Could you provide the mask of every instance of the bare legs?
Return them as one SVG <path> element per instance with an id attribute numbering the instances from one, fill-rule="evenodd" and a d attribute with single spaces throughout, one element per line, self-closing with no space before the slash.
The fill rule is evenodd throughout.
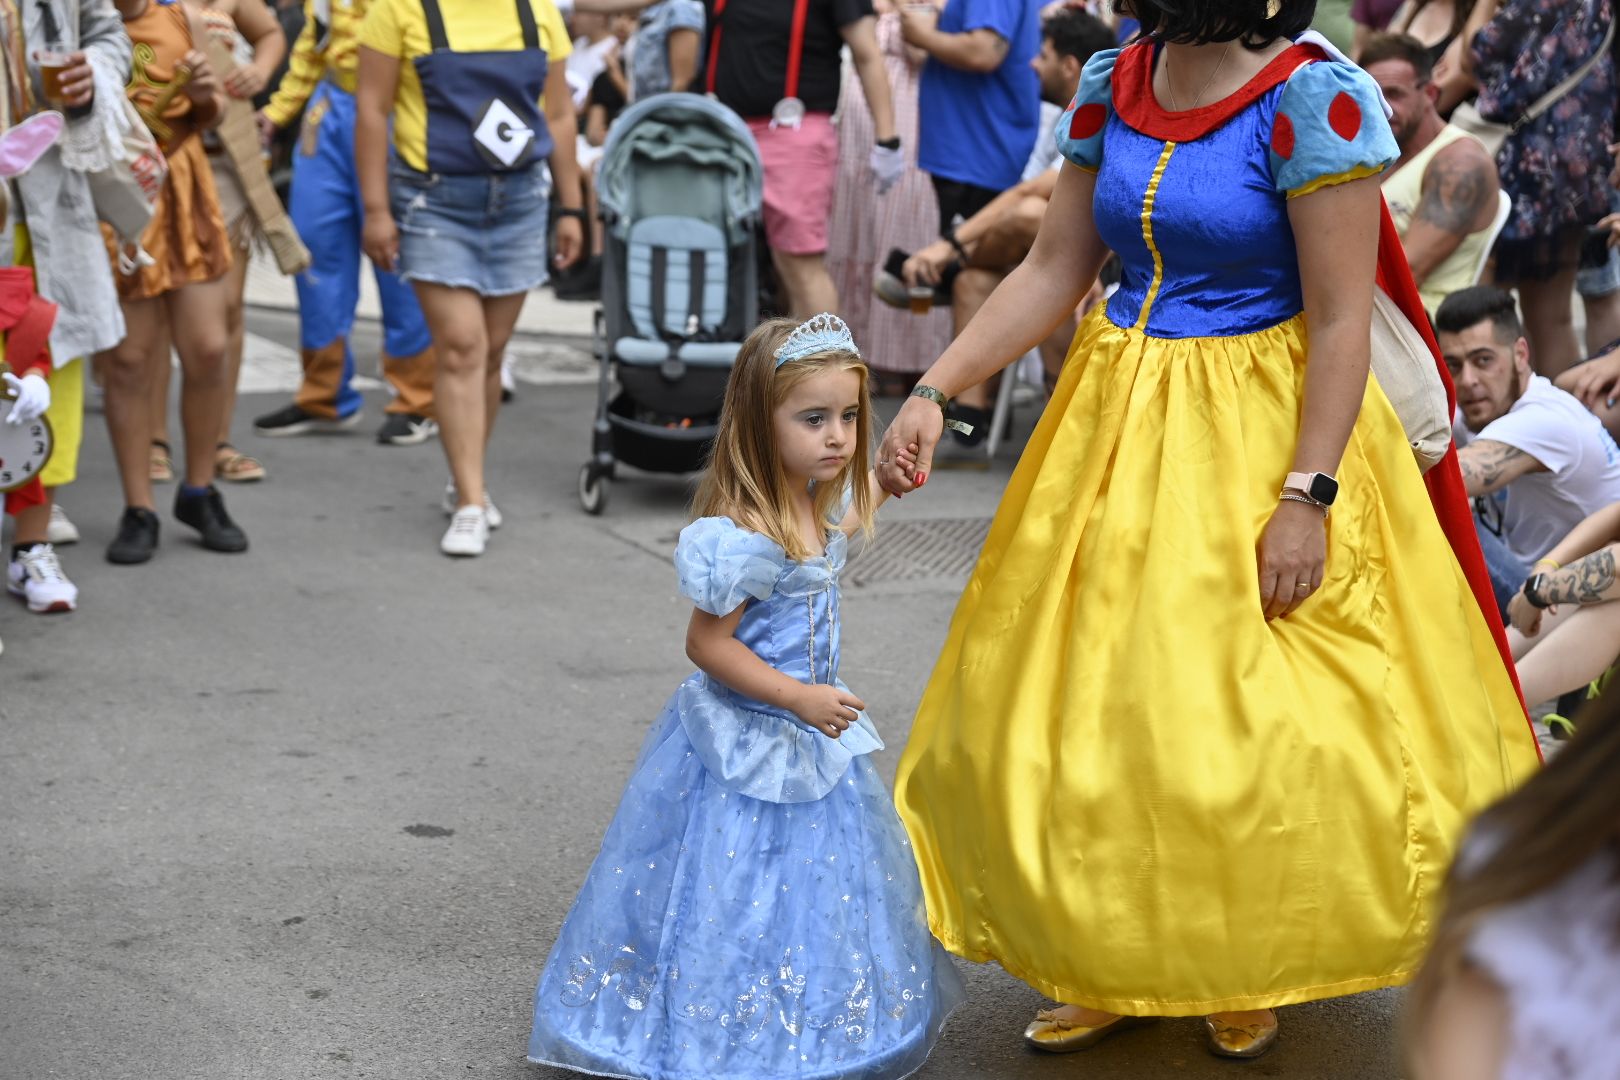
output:
<path id="1" fill-rule="evenodd" d="M 837 290 L 825 266 L 824 253 L 802 254 L 788 254 L 773 251 L 772 259 L 783 289 L 791 318 L 805 319 L 824 311 L 836 311 L 838 306 Z"/>
<path id="2" fill-rule="evenodd" d="M 438 357 L 438 368 L 435 383 L 435 406 L 443 446 L 461 506 L 482 507 L 485 497 L 484 475 L 485 453 L 500 403 L 500 363 L 527 294 L 521 293 L 497 297 L 481 297 L 473 291 L 424 282 L 412 283 L 432 334 Z"/>
<path id="3" fill-rule="evenodd" d="M 1538 374 L 1554 378 L 1573 365 L 1584 355 L 1573 323 L 1573 294 L 1581 235 L 1576 233 L 1560 242 L 1558 265 L 1563 268 L 1551 279 L 1543 281 L 1502 282 L 1505 286 L 1517 288 L 1524 317 L 1526 336 L 1530 346 L 1532 363 Z"/>
<path id="4" fill-rule="evenodd" d="M 223 279 L 225 292 L 225 348 L 223 373 L 224 389 L 218 436 L 215 442 L 216 449 L 231 442 L 230 431 L 237 399 L 237 388 L 245 343 L 244 296 L 250 248 L 243 246 L 234 249 L 232 266 Z M 153 346 L 151 390 L 148 401 L 152 443 L 168 443 L 168 403 L 172 367 L 171 358 L 172 338 L 166 316 Z"/>
<path id="5" fill-rule="evenodd" d="M 1548 701 L 1593 681 L 1620 656 L 1620 602 L 1612 601 L 1581 606 L 1567 605 L 1557 612 L 1544 615 L 1541 632 L 1531 639 L 1510 628 L 1508 632 L 1526 702 L 1533 705 Z"/>

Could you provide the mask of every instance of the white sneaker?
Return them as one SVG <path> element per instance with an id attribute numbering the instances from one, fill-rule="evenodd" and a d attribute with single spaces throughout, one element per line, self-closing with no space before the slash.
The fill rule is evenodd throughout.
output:
<path id="1" fill-rule="evenodd" d="M 78 589 L 64 574 L 51 544 L 35 544 L 8 564 L 7 589 L 13 595 L 25 599 L 30 611 L 36 613 L 70 612 L 75 610 Z"/>
<path id="2" fill-rule="evenodd" d="M 454 512 L 449 527 L 441 540 L 441 551 L 447 555 L 471 557 L 483 554 L 487 543 L 489 528 L 486 512 L 479 507 L 461 507 Z"/>
<path id="3" fill-rule="evenodd" d="M 76 543 L 81 539 L 80 533 L 76 526 L 68 517 L 60 505 L 53 503 L 47 529 L 47 540 L 51 545 L 64 546 Z"/>
<path id="4" fill-rule="evenodd" d="M 486 488 L 483 505 L 487 524 L 490 531 L 498 530 L 503 522 L 503 516 L 492 500 Z M 443 512 L 446 516 L 453 515 L 460 505 L 457 489 L 453 479 L 448 482 L 441 505 Z"/>

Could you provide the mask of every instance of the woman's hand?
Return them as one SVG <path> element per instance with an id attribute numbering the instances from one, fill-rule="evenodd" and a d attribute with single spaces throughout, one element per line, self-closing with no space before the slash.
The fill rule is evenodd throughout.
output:
<path id="1" fill-rule="evenodd" d="M 560 270 L 570 268 L 579 261 L 583 253 L 583 230 L 582 223 L 577 217 L 569 215 L 558 218 L 555 226 L 553 263 L 555 268 Z"/>
<path id="2" fill-rule="evenodd" d="M 194 103 L 206 106 L 214 104 L 215 96 L 219 91 L 219 82 L 205 54 L 197 50 L 191 50 L 185 54 L 182 64 L 190 69 L 191 75 L 184 88 L 184 92 Z"/>
<path id="3" fill-rule="evenodd" d="M 1612 407 L 1617 397 L 1616 387 L 1620 382 L 1620 348 L 1566 370 L 1555 381 L 1556 385 L 1579 399 L 1588 409 L 1596 412 L 1600 406 Z"/>
<path id="4" fill-rule="evenodd" d="M 830 684 L 814 684 L 804 686 L 791 707 L 791 711 L 809 726 L 834 739 L 854 721 L 858 712 L 866 707 L 854 694 Z"/>
<path id="5" fill-rule="evenodd" d="M 1509 603 L 1507 612 L 1510 625 L 1526 637 L 1533 637 L 1539 634 L 1545 609 L 1540 609 L 1531 604 L 1522 591 L 1513 595 Z"/>
<path id="6" fill-rule="evenodd" d="M 880 443 L 875 471 L 879 484 L 892 495 L 902 496 L 925 484 L 931 466 L 932 454 L 944 430 L 944 412 L 934 401 L 914 396 L 907 398 Z"/>
<path id="7" fill-rule="evenodd" d="M 94 73 L 83 51 L 71 53 L 66 68 L 61 71 L 60 80 L 63 104 L 68 108 L 79 109 L 90 104 L 94 94 Z"/>
<path id="8" fill-rule="evenodd" d="M 397 225 L 389 210 L 384 209 L 375 211 L 367 210 L 364 215 L 362 247 L 366 255 L 378 269 L 387 272 L 395 272 L 397 268 L 399 237 Z"/>
<path id="9" fill-rule="evenodd" d="M 1323 580 L 1326 555 L 1326 537 L 1325 516 L 1314 506 L 1282 499 L 1263 532 L 1258 547 L 1258 562 L 1260 598 L 1267 621 L 1292 613 L 1319 588 Z"/>
<path id="10" fill-rule="evenodd" d="M 232 98 L 244 100 L 251 99 L 263 91 L 268 82 L 269 74 L 260 69 L 257 64 L 240 65 L 226 77 L 224 85 L 226 93 Z"/>

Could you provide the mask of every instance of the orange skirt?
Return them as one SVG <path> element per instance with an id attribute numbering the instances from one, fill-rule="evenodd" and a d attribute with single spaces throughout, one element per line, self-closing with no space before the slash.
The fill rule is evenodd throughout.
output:
<path id="1" fill-rule="evenodd" d="M 199 137 L 186 139 L 167 156 L 169 172 L 158 200 L 157 208 L 142 237 L 142 245 L 153 262 L 128 275 L 118 271 L 117 242 L 110 229 L 103 225 L 121 301 L 155 298 L 187 285 L 215 280 L 225 274 L 232 265 L 231 245 L 213 175 Z"/>

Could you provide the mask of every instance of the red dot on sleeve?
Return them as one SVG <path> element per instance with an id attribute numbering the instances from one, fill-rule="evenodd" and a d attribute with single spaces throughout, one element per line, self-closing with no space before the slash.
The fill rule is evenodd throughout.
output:
<path id="1" fill-rule="evenodd" d="M 1093 102 L 1082 106 L 1075 110 L 1070 126 L 1069 137 L 1072 141 L 1082 141 L 1096 135 L 1103 127 L 1107 114 L 1106 107 L 1100 103 Z"/>
<path id="2" fill-rule="evenodd" d="M 1346 92 L 1340 91 L 1333 100 L 1328 111 L 1328 121 L 1332 130 L 1347 142 L 1353 141 L 1360 131 L 1363 121 L 1361 106 Z"/>
<path id="3" fill-rule="evenodd" d="M 1295 146 L 1295 133 L 1293 124 L 1287 114 L 1279 112 L 1275 117 L 1271 141 L 1271 148 L 1280 157 L 1286 160 L 1292 157 Z"/>

